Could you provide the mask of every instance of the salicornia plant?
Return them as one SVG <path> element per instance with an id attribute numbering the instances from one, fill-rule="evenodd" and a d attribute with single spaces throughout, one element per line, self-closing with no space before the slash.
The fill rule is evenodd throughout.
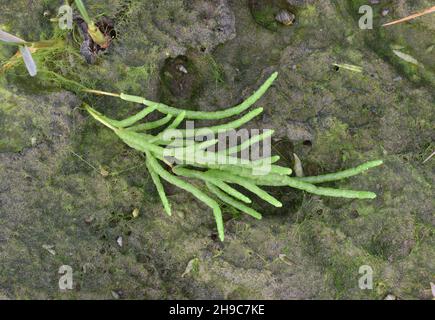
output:
<path id="1" fill-rule="evenodd" d="M 111 129 L 123 141 L 129 146 L 145 154 L 147 168 L 156 187 L 167 215 L 171 215 L 171 207 L 164 190 L 161 179 L 191 193 L 212 209 L 216 221 L 219 238 L 224 241 L 224 230 L 222 214 L 217 199 L 257 219 L 261 219 L 261 214 L 248 206 L 253 201 L 232 186 L 237 185 L 255 194 L 260 198 L 274 206 L 281 207 L 282 203 L 260 187 L 265 186 L 286 186 L 323 196 L 364 199 L 373 199 L 377 195 L 372 192 L 338 189 L 316 186 L 320 183 L 335 181 L 353 176 L 378 165 L 383 164 L 381 160 L 371 161 L 354 168 L 335 173 L 309 177 L 291 177 L 292 169 L 273 164 L 280 158 L 273 156 L 257 160 L 249 160 L 236 157 L 232 155 L 269 137 L 273 132 L 267 131 L 226 150 L 210 151 L 205 150 L 216 144 L 219 140 L 209 140 L 198 143 L 188 139 L 206 131 L 214 133 L 235 129 L 243 125 L 262 112 L 262 108 L 254 109 L 238 119 L 224 124 L 204 128 L 180 130 L 175 128 L 185 119 L 212 120 L 219 120 L 240 114 L 254 104 L 267 90 L 278 76 L 275 71 L 263 85 L 241 104 L 221 111 L 208 112 L 184 110 L 148 100 L 141 97 L 124 94 L 117 94 L 94 90 L 84 90 L 88 92 L 118 97 L 126 101 L 144 104 L 146 107 L 138 113 L 121 121 L 110 119 L 86 104 L 85 107 L 92 117 Z M 167 115 L 160 120 L 136 124 L 154 110 Z M 186 179 L 198 180 L 205 184 L 207 192 L 189 183 Z M 152 135 L 146 131 L 164 126 L 171 123 L 157 135 Z M 168 138 L 173 130 L 178 130 L 178 138 Z M 168 162 L 175 159 L 180 165 L 173 166 Z M 269 164 L 268 169 L 262 173 L 264 162 Z M 165 168 L 162 163 L 169 164 L 170 172 Z"/>
<path id="2" fill-rule="evenodd" d="M 82 1 L 83 0 L 75 0 L 75 3 L 83 19 L 86 23 L 88 28 L 88 32 L 94 42 L 100 46 L 104 47 L 107 43 L 107 40 L 103 33 L 100 30 L 93 20 L 90 17 Z"/>

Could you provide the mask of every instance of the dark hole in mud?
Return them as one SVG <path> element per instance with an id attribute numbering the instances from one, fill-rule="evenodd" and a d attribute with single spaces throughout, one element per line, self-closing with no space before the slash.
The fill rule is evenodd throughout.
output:
<path id="1" fill-rule="evenodd" d="M 181 55 L 174 58 L 168 58 L 166 59 L 161 71 L 161 77 L 160 100 L 165 103 L 179 107 L 190 109 L 192 109 L 192 105 L 191 101 L 198 89 L 200 84 L 199 78 L 196 67 L 190 58 L 184 55 Z"/>
<path id="2" fill-rule="evenodd" d="M 113 40 L 117 35 L 114 22 L 110 18 L 103 16 L 100 20 L 95 23 L 98 28 L 103 34 L 106 39 L 106 43 L 103 45 L 99 45 L 94 42 L 90 35 L 88 31 L 88 27 L 84 20 L 80 16 L 76 15 L 74 19 L 84 39 L 81 45 L 80 50 L 81 55 L 83 56 L 88 64 L 95 64 L 97 59 L 98 55 L 105 53 L 110 47 Z"/>
<path id="3" fill-rule="evenodd" d="M 312 146 L 312 142 L 309 140 L 304 140 L 303 143 L 304 146 L 311 147 Z"/>
<path id="4" fill-rule="evenodd" d="M 272 154 L 277 155 L 281 158 L 280 159 L 277 164 L 281 164 L 280 165 L 292 167 L 293 163 L 294 144 L 289 140 L 289 139 L 285 138 L 278 141 L 272 143 Z"/>
<path id="5" fill-rule="evenodd" d="M 341 69 L 340 68 L 339 66 L 333 66 L 333 70 L 337 72 Z"/>
<path id="6" fill-rule="evenodd" d="M 212 233 L 210 236 L 211 239 L 216 242 L 219 241 L 218 235 L 216 233 Z"/>
<path id="7" fill-rule="evenodd" d="M 303 193 L 286 187 L 275 188 L 271 187 L 264 187 L 265 190 L 282 202 L 283 206 L 282 208 L 276 208 L 260 201 L 255 201 L 259 208 L 259 212 L 271 214 L 276 214 L 290 212 L 296 212 L 301 206 L 303 199 Z M 293 154 L 295 150 L 293 142 L 286 138 L 273 142 L 271 150 L 273 155 L 277 155 L 280 156 L 280 160 L 275 164 L 292 168 L 294 167 L 294 158 Z"/>
<path id="8" fill-rule="evenodd" d="M 359 216 L 359 212 L 356 210 L 352 210 L 349 214 L 350 217 L 354 219 L 358 218 Z"/>

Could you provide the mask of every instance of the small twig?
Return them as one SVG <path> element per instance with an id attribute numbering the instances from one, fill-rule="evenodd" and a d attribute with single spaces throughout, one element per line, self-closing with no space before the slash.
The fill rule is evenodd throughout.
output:
<path id="1" fill-rule="evenodd" d="M 145 163 L 138 165 L 128 168 L 117 171 L 109 174 L 111 176 L 116 176 L 132 170 L 135 169 L 140 168 L 146 165 L 145 164 Z"/>
<path id="2" fill-rule="evenodd" d="M 100 171 L 90 163 L 84 159 L 84 158 L 73 151 L 70 152 L 77 157 L 86 164 L 93 169 L 98 172 Z"/>
<path id="3" fill-rule="evenodd" d="M 427 162 L 435 155 L 435 151 L 433 152 L 432 153 L 432 154 L 427 157 L 422 163 L 423 164 Z"/>
<path id="4" fill-rule="evenodd" d="M 284 263 L 292 267 L 296 264 L 291 260 L 288 258 L 286 254 L 279 254 L 279 258 L 278 259 Z"/>
<path id="5" fill-rule="evenodd" d="M 120 96 L 120 94 L 112 93 L 99 90 L 85 89 L 81 90 L 84 92 L 91 93 L 99 95 L 103 95 L 117 97 L 119 98 Z"/>
<path id="6" fill-rule="evenodd" d="M 386 23 L 382 25 L 383 27 L 392 25 L 400 23 L 414 19 L 421 16 L 435 12 L 435 6 L 432 7 L 427 9 L 421 12 L 416 13 L 408 16 L 401 19 Z"/>

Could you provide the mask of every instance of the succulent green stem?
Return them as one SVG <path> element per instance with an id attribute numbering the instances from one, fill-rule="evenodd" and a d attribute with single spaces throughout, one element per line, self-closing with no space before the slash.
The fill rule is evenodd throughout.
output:
<path id="1" fill-rule="evenodd" d="M 172 215 L 171 208 L 170 204 L 167 198 L 162 184 L 160 180 L 159 176 L 154 170 L 150 163 L 149 159 L 147 157 L 146 161 L 146 165 L 152 179 L 155 185 L 163 205 L 166 213 L 170 216 Z"/>
<path id="2" fill-rule="evenodd" d="M 209 170 L 206 174 L 211 176 L 217 179 L 220 179 L 227 182 L 237 184 L 252 192 L 265 201 L 271 204 L 276 207 L 282 207 L 282 203 L 272 196 L 265 191 L 260 188 L 252 182 L 244 178 L 227 172 L 216 170 Z"/>
<path id="3" fill-rule="evenodd" d="M 367 162 L 358 166 L 357 167 L 334 173 L 309 177 L 298 177 L 294 179 L 307 182 L 314 184 L 328 182 L 335 181 L 347 178 L 353 176 L 357 175 L 371 168 L 381 165 L 384 162 L 381 160 L 376 160 Z"/>
<path id="4" fill-rule="evenodd" d="M 75 5 L 76 3 L 77 8 L 79 11 L 81 16 L 86 23 L 86 24 L 90 25 L 89 24 L 93 23 L 86 9 L 82 0 L 75 0 Z"/>
<path id="5" fill-rule="evenodd" d="M 206 185 L 209 190 L 214 194 L 222 201 L 239 210 L 257 219 L 261 219 L 262 215 L 253 209 L 234 199 L 220 190 L 215 186 L 212 183 L 206 182 Z"/>
<path id="6" fill-rule="evenodd" d="M 152 156 L 150 152 L 146 151 L 145 153 L 150 166 L 161 178 L 174 185 L 184 190 L 189 192 L 201 201 L 203 202 L 211 208 L 212 208 L 216 223 L 219 237 L 220 241 L 224 241 L 224 227 L 222 215 L 220 208 L 217 202 L 200 190 L 188 183 L 171 174 L 162 167 L 160 165 L 156 159 Z"/>
<path id="7" fill-rule="evenodd" d="M 164 117 L 158 120 L 152 122 L 148 122 L 141 124 L 140 124 L 126 128 L 126 130 L 139 132 L 141 131 L 145 131 L 155 129 L 164 125 L 168 123 L 173 117 L 173 116 L 168 114 Z"/>
<path id="8" fill-rule="evenodd" d="M 221 180 L 217 178 L 207 174 L 201 171 L 190 170 L 183 167 L 175 167 L 172 169 L 175 174 L 189 178 L 193 178 L 205 181 L 211 183 L 227 193 L 240 200 L 246 203 L 251 203 L 252 201 L 247 197 Z"/>
<path id="9" fill-rule="evenodd" d="M 82 90 L 85 92 L 116 97 L 120 98 L 126 101 L 137 103 L 144 104 L 150 107 L 155 107 L 159 112 L 176 116 L 183 112 L 186 112 L 185 119 L 200 120 L 217 120 L 227 118 L 242 113 L 259 100 L 270 87 L 278 76 L 278 72 L 274 72 L 253 94 L 240 104 L 233 107 L 218 111 L 213 111 L 209 112 L 205 111 L 199 111 L 185 110 L 173 107 L 160 103 L 148 100 L 142 97 L 122 93 L 120 94 L 88 89 Z"/>
<path id="10" fill-rule="evenodd" d="M 238 128 L 245 124 L 263 112 L 263 108 L 258 108 L 251 111 L 245 115 L 233 121 L 220 125 L 197 129 L 177 129 L 169 128 L 158 135 L 159 139 L 164 139 L 162 138 L 166 136 L 177 135 L 181 135 L 186 138 L 196 137 L 201 136 L 205 136 L 209 134 L 213 134 L 222 133 L 226 131 Z M 183 112 L 178 115 L 185 115 Z"/>
<path id="11" fill-rule="evenodd" d="M 95 24 L 93 20 L 90 17 L 82 1 L 83 0 L 75 0 L 75 3 L 83 19 L 86 23 L 88 27 L 88 32 L 94 42 L 101 46 L 105 44 L 106 43 L 106 39 L 102 32 L 99 29 Z"/>
<path id="12" fill-rule="evenodd" d="M 273 130 L 267 130 L 261 134 L 255 136 L 243 142 L 239 145 L 234 146 L 217 152 L 229 155 L 236 153 L 237 153 L 248 148 L 254 144 L 264 140 L 272 136 L 274 132 Z"/>

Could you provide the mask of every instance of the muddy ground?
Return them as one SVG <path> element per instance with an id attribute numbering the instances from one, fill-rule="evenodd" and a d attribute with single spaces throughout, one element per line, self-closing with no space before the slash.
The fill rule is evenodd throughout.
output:
<path id="1" fill-rule="evenodd" d="M 435 223 L 433 193 L 434 161 L 423 162 L 434 150 L 433 122 L 435 73 L 434 43 L 435 20 L 433 14 L 386 29 L 379 25 L 433 5 L 432 1 L 373 1 L 374 21 L 373 30 L 358 29 L 358 7 L 371 1 L 343 1 L 127 0 L 87 1 L 92 16 L 103 14 L 115 22 L 116 36 L 110 48 L 90 66 L 80 54 L 81 33 L 58 30 L 51 20 L 62 1 L 0 0 L 0 27 L 29 40 L 65 39 L 66 46 L 34 54 L 40 69 L 37 78 L 30 78 L 21 63 L 0 74 L 0 298 L 11 299 L 247 299 L 384 299 L 388 294 L 400 299 L 431 299 L 430 282 L 435 282 Z M 257 104 L 266 110 L 249 127 L 275 129 L 274 151 L 283 157 L 282 164 L 293 166 L 293 152 L 298 155 L 307 174 L 332 172 L 374 159 L 385 159 L 385 165 L 353 178 L 328 185 L 336 187 L 371 190 L 379 194 L 375 200 L 350 200 L 325 198 L 282 187 L 271 190 L 285 205 L 279 210 L 255 201 L 264 216 L 260 222 L 225 208 L 226 242 L 218 242 L 213 217 L 209 209 L 181 190 L 166 184 L 174 210 L 172 218 L 165 215 L 141 154 L 127 147 L 111 132 L 91 119 L 81 107 L 83 100 L 108 115 L 120 119 L 139 110 L 141 106 L 111 98 L 86 95 L 76 90 L 79 85 L 115 92 L 127 92 L 189 109 L 216 110 L 241 102 L 274 71 L 280 72 L 276 83 Z M 59 290 L 59 269 L 64 264 L 73 268 L 73 290 Z M 359 268 L 365 264 L 373 269 L 373 289 L 359 289 Z M 297 16 L 291 27 L 275 23 L 273 14 L 283 7 Z M 0 46 L 0 61 L 5 62 L 14 54 L 16 47 Z M 331 66 L 336 62 L 362 66 L 361 73 Z M 396 56 L 393 48 L 418 59 L 418 66 Z M 134 208 L 140 209 L 138 218 L 131 217 Z M 180 75 L 180 64 L 187 70 Z"/>

